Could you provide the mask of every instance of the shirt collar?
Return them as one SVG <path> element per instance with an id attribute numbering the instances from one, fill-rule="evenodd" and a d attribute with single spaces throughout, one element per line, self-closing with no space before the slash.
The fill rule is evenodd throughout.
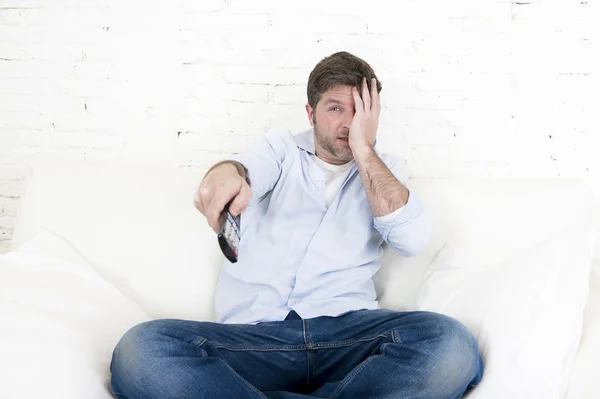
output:
<path id="1" fill-rule="evenodd" d="M 298 134 L 293 137 L 298 147 L 314 155 L 315 155 L 314 133 L 314 129 L 312 128 Z"/>

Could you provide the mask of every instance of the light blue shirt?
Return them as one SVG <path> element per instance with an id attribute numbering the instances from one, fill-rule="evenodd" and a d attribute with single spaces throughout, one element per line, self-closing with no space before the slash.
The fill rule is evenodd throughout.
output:
<path id="1" fill-rule="evenodd" d="M 380 269 L 384 240 L 403 256 L 411 256 L 422 250 L 428 242 L 430 234 L 430 222 L 418 197 L 411 191 L 405 208 L 390 218 L 375 218 L 373 214 L 356 165 L 353 165 L 333 202 L 328 208 L 325 198 L 324 173 L 315 162 L 314 133 L 312 128 L 295 136 L 287 132 L 275 134 L 264 134 L 243 153 L 229 158 L 239 162 L 247 168 L 253 195 L 246 212 L 241 215 L 241 235 L 238 261 L 234 264 L 225 259 L 215 294 L 215 309 L 218 322 L 255 324 L 259 322 L 283 320 L 293 309 L 303 318 L 338 315 L 354 310 L 379 308 L 372 276 Z M 400 182 L 407 186 L 407 176 L 405 169 L 397 156 L 379 153 L 376 148 L 377 153 Z"/>

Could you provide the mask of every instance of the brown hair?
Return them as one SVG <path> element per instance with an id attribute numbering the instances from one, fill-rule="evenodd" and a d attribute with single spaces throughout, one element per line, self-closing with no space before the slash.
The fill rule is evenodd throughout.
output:
<path id="1" fill-rule="evenodd" d="M 344 51 L 333 54 L 322 59 L 315 67 L 309 75 L 307 90 L 308 103 L 314 109 L 321 98 L 322 94 L 331 88 L 340 85 L 356 86 L 361 91 L 363 77 L 366 77 L 370 92 L 371 78 L 377 78 L 373 69 L 369 64 L 360 58 Z M 377 79 L 377 89 L 379 93 L 382 88 L 381 82 Z"/>

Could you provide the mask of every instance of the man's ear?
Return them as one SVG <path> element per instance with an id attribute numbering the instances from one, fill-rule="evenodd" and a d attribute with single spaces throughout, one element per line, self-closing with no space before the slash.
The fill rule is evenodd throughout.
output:
<path id="1" fill-rule="evenodd" d="M 307 113 L 310 125 L 313 127 L 314 127 L 314 111 L 311 106 L 307 103 L 305 106 Z"/>

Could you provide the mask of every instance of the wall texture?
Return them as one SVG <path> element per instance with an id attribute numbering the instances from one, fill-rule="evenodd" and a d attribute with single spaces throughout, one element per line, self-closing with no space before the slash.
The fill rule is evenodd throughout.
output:
<path id="1" fill-rule="evenodd" d="M 285 129 L 296 131 L 309 127 L 304 109 L 307 76 L 321 57 L 345 49 L 369 61 L 383 83 L 379 144 L 406 157 L 411 176 L 441 178 L 460 176 L 584 177 L 600 186 L 600 87 L 599 5 L 593 0 L 522 1 L 462 0 L 369 1 L 181 0 L 0 0 L 0 253 L 8 250 L 28 160 L 42 155 L 81 159 L 116 159 L 144 163 L 172 164 L 203 169 L 230 153 L 240 151 L 257 133 Z"/>

